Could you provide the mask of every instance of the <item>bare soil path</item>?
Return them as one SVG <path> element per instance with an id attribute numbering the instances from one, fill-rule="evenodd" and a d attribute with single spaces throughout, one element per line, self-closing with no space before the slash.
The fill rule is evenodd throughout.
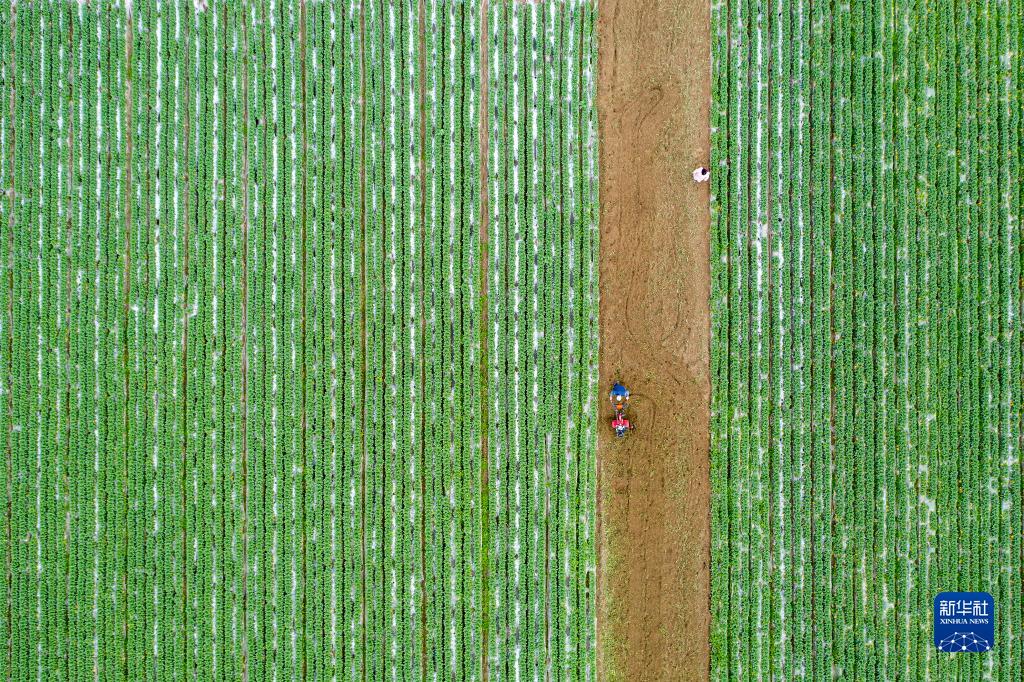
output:
<path id="1" fill-rule="evenodd" d="M 709 0 L 600 0 L 598 109 L 601 140 L 601 348 L 600 371 L 602 393 L 618 378 L 632 390 L 631 411 L 638 428 L 624 441 L 616 441 L 608 428 L 601 428 L 598 447 L 599 485 L 599 663 L 603 680 L 703 680 L 709 675 L 709 627 L 710 495 L 708 449 L 709 395 L 709 185 L 696 185 L 689 174 L 695 166 L 709 164 L 710 47 Z M 602 423 L 610 417 L 610 408 L 602 401 Z"/>

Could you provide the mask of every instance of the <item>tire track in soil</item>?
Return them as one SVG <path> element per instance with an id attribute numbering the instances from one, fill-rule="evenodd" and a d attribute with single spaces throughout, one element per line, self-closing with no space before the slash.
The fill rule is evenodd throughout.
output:
<path id="1" fill-rule="evenodd" d="M 710 491 L 709 472 L 709 186 L 692 183 L 690 169 L 709 164 L 710 35 L 709 0 L 652 0 L 639 6 L 622 0 L 603 0 L 600 7 L 598 109 L 601 142 L 600 365 L 601 406 L 598 443 L 599 668 L 602 680 L 701 680 L 709 676 Z M 626 440 L 617 442 L 607 425 L 612 413 L 602 397 L 614 379 L 621 379 L 638 398 L 631 411 L 638 428 Z"/>

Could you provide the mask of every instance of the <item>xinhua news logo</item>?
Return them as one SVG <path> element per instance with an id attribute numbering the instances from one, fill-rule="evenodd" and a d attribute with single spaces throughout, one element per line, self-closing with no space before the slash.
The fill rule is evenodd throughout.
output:
<path id="1" fill-rule="evenodd" d="M 995 617 L 993 596 L 985 592 L 942 592 L 935 597 L 933 606 L 934 612 L 934 644 L 940 651 L 953 653 L 984 652 L 990 650 L 994 644 Z"/>

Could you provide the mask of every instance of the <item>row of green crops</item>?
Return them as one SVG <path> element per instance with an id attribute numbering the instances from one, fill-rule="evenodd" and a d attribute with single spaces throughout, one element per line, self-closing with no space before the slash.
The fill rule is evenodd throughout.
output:
<path id="1" fill-rule="evenodd" d="M 712 208 L 712 677 L 716 679 L 1018 679 L 1024 660 L 1021 539 L 1022 335 L 1021 151 L 1024 97 L 1024 10 L 1013 1 L 874 0 L 841 4 L 730 1 L 713 5 Z M 997 606 L 994 650 L 983 654 L 939 654 L 932 644 L 932 600 L 940 591 L 990 591 Z"/>
<path id="2" fill-rule="evenodd" d="M 483 509 L 482 481 L 481 328 L 481 163 L 479 139 L 481 96 L 480 60 L 480 2 L 453 3 L 431 0 L 425 10 L 425 184 L 425 294 L 423 298 L 424 342 L 436 351 L 427 356 L 424 377 L 428 398 L 423 406 L 426 444 L 424 465 L 431 473 L 424 491 L 424 563 L 426 579 L 426 668 L 448 679 L 480 680 L 483 648 L 484 580 L 483 527 L 476 521 Z M 461 286 L 456 286 L 456 273 L 464 273 Z"/>
<path id="3" fill-rule="evenodd" d="M 157 0 L 143 3 L 7 3 L 0 17 L 0 430 L 4 454 L 0 546 L 0 672 L 9 679 L 446 679 L 594 678 L 595 649 L 594 463 L 597 320 L 596 9 L 590 2 L 527 4 L 470 0 L 201 1 Z"/>

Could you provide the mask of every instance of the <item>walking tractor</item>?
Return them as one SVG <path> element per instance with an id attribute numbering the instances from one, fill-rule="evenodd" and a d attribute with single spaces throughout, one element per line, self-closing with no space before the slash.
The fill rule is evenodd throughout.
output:
<path id="1" fill-rule="evenodd" d="M 635 428 L 626 417 L 626 410 L 628 406 L 630 393 L 624 385 L 619 382 L 615 382 L 610 392 L 610 401 L 615 413 L 613 418 L 611 424 L 616 436 L 620 438 L 625 436 L 627 433 Z"/>

